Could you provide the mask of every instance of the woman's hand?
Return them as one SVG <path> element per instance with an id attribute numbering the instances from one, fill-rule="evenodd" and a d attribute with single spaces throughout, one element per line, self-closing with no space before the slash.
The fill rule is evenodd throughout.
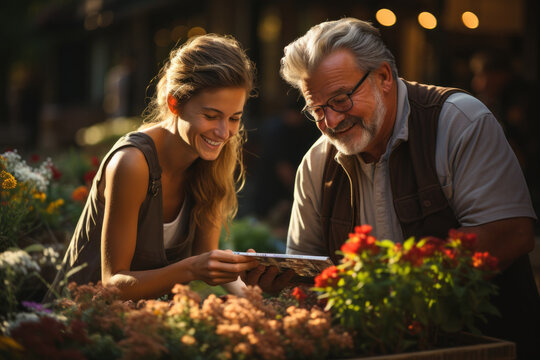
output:
<path id="1" fill-rule="evenodd" d="M 257 267 L 258 262 L 252 258 L 240 255 L 236 255 L 230 250 L 214 250 L 195 256 L 191 269 L 194 279 L 201 280 L 213 286 L 236 281 L 240 274 Z"/>

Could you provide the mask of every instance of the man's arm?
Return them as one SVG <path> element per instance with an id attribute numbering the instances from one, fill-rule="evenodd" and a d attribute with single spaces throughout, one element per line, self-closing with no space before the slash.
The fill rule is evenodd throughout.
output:
<path id="1" fill-rule="evenodd" d="M 473 232 L 477 234 L 479 250 L 488 251 L 499 259 L 501 270 L 507 267 L 515 260 L 531 251 L 534 247 L 533 223 L 536 217 L 531 203 L 527 185 L 518 162 L 506 139 L 502 129 L 493 115 L 480 101 L 466 94 L 451 95 L 441 112 L 441 118 L 439 122 L 437 169 L 444 190 L 464 232 Z"/>
<path id="2" fill-rule="evenodd" d="M 499 259 L 499 266 L 502 271 L 519 257 L 526 254 L 534 249 L 533 219 L 524 217 L 517 217 L 492 222 L 477 226 L 463 227 L 458 230 L 469 233 L 475 233 L 478 238 L 478 249 L 481 251 L 487 251 L 492 255 Z"/>

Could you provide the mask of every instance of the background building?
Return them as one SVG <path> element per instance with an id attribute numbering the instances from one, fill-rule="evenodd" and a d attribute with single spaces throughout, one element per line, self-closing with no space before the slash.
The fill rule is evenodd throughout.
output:
<path id="1" fill-rule="evenodd" d="M 258 68 L 258 97 L 249 101 L 245 118 L 249 132 L 246 155 L 248 166 L 248 185 L 241 200 L 241 214 L 253 213 L 283 222 L 288 216 L 272 215 L 272 208 L 280 215 L 286 214 L 296 164 L 317 133 L 312 125 L 294 115 L 302 105 L 297 92 L 285 84 L 278 74 L 283 47 L 315 24 L 325 20 L 351 16 L 371 21 L 380 28 L 386 42 L 395 55 L 400 75 L 407 79 L 463 88 L 482 99 L 498 116 L 523 166 L 536 206 L 539 202 L 538 149 L 538 117 L 534 102 L 538 97 L 539 3 L 535 0 L 354 0 L 334 2 L 311 0 L 194 0 L 27 0 L 2 2 L 0 27 L 2 34 L 0 65 L 0 150 L 15 148 L 54 153 L 73 147 L 98 153 L 109 146 L 93 147 L 120 127 L 120 132 L 137 122 L 153 90 L 152 81 L 172 47 L 194 35 L 210 32 L 233 35 L 242 43 Z M 91 128 L 97 124 L 110 124 L 105 128 Z M 112 122 L 128 118 L 131 122 Z M 282 134 L 295 134 L 286 139 Z"/>

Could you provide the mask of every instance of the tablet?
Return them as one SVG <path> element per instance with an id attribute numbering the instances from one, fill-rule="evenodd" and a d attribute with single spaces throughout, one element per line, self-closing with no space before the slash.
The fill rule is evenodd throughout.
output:
<path id="1" fill-rule="evenodd" d="M 276 266 L 280 271 L 284 271 L 287 269 L 292 269 L 298 276 L 306 278 L 312 278 L 320 274 L 327 267 L 334 265 L 330 258 L 325 256 L 296 255 L 288 254 L 264 253 L 240 252 L 233 252 L 234 254 L 248 256 L 256 258 L 262 266 Z"/>

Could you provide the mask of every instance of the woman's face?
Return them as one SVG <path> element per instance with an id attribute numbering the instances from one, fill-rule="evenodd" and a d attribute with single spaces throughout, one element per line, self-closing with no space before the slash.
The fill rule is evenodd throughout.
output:
<path id="1" fill-rule="evenodd" d="M 195 155 L 205 160 L 216 160 L 225 143 L 238 132 L 244 105 L 246 100 L 246 89 L 233 87 L 231 88 L 225 88 L 211 89 L 202 91 L 180 106 L 178 115 L 178 130 L 181 138 L 194 151 Z"/>

